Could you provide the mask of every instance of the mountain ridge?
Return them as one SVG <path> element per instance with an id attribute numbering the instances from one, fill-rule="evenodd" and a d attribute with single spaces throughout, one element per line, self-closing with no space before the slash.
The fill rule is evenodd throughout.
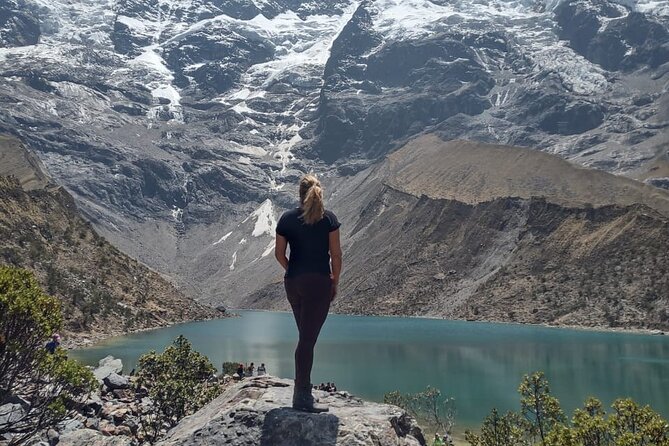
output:
<path id="1" fill-rule="evenodd" d="M 59 298 L 63 306 L 65 342 L 70 345 L 93 342 L 111 336 L 190 320 L 223 317 L 222 313 L 197 303 L 183 295 L 159 273 L 128 257 L 97 234 L 90 224 L 79 215 L 74 200 L 65 189 L 47 181 L 37 188 L 34 178 L 48 178 L 42 171 L 29 172 L 38 167 L 28 150 L 12 138 L 0 137 L 0 158 L 4 161 L 0 174 L 0 263 L 32 270 L 45 291 Z M 16 175 L 6 176 L 11 172 L 20 172 L 31 188 L 26 190 Z"/>

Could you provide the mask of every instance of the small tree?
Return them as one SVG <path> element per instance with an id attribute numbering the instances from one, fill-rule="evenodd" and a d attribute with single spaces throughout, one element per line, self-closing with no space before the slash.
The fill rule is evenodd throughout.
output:
<path id="1" fill-rule="evenodd" d="M 497 410 L 493 408 L 490 414 L 484 419 L 480 434 L 476 434 L 468 430 L 465 433 L 465 439 L 473 446 L 524 446 L 529 444 L 525 439 L 526 427 L 526 421 L 521 418 L 517 413 L 509 411 L 504 415 L 500 416 Z"/>
<path id="2" fill-rule="evenodd" d="M 524 377 L 520 387 L 522 414 L 510 412 L 501 418 L 495 409 L 484 421 L 479 435 L 466 431 L 465 438 L 473 446 L 533 446 L 537 445 L 554 446 L 669 446 L 669 424 L 648 406 L 640 406 L 630 399 L 619 399 L 612 404 L 613 412 L 607 418 L 600 401 L 594 398 L 588 398 L 582 409 L 575 410 L 571 425 L 567 423 L 557 400 L 550 395 L 547 382 L 541 372 Z"/>
<path id="3" fill-rule="evenodd" d="M 423 423 L 430 427 L 440 431 L 450 433 L 455 424 L 455 403 L 453 398 L 448 398 L 442 397 L 441 390 L 428 386 L 424 392 L 402 394 L 397 391 L 391 392 L 384 395 L 384 403 L 395 405 L 404 409 L 421 424 Z"/>
<path id="4" fill-rule="evenodd" d="M 182 418 L 193 413 L 220 394 L 221 389 L 217 382 L 211 382 L 216 370 L 207 357 L 193 350 L 188 340 L 184 336 L 180 336 L 159 355 L 154 351 L 144 355 L 139 360 L 139 366 L 137 386 L 147 386 L 152 403 L 150 410 L 143 414 L 140 421 L 145 439 L 153 444 L 160 436 L 164 427 L 170 428 L 175 426 Z"/>
<path id="5" fill-rule="evenodd" d="M 31 272 L 16 268 L 0 267 L 0 405 L 15 397 L 21 397 L 27 406 L 14 412 L 7 423 L 0 425 L 0 434 L 9 434 L 15 444 L 25 441 L 39 431 L 55 424 L 68 415 L 75 400 L 94 389 L 97 384 L 92 372 L 75 361 L 68 360 L 63 350 L 59 349 L 53 354 L 48 354 L 43 345 L 53 333 L 61 328 L 62 320 L 59 301 L 43 293 Z"/>
<path id="6" fill-rule="evenodd" d="M 521 413 L 527 420 L 528 433 L 534 440 L 539 439 L 542 445 L 546 445 L 546 436 L 555 426 L 566 421 L 564 414 L 557 399 L 550 394 L 548 382 L 542 372 L 537 372 L 530 375 L 525 375 L 518 390 L 521 396 Z"/>

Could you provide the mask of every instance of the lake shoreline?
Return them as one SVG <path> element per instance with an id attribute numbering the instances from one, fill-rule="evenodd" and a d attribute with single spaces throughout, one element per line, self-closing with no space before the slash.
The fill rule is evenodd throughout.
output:
<path id="1" fill-rule="evenodd" d="M 620 327 L 590 326 L 569 325 L 539 324 L 491 320 L 448 319 L 443 317 L 415 315 L 391 315 L 368 313 L 370 314 L 356 313 L 357 314 L 331 312 L 330 315 L 358 317 L 376 317 L 417 319 L 450 321 L 517 326 L 538 327 L 593 332 L 661 336 L 668 335 L 665 331 L 657 329 L 628 328 Z M 237 309 L 228 309 L 228 313 L 222 317 L 175 322 L 156 327 L 142 328 L 124 332 L 95 334 L 91 333 L 82 334 L 78 333 L 65 332 L 66 336 L 62 346 L 69 350 L 91 347 L 110 339 L 127 335 L 163 329 L 189 323 L 239 317 L 236 312 L 243 311 L 254 311 L 268 313 L 281 313 L 290 314 L 290 311 L 282 310 L 248 309 L 241 308 Z"/>
<path id="2" fill-rule="evenodd" d="M 609 333 L 634 334 L 642 335 L 665 336 L 669 333 L 659 329 L 628 328 L 620 327 L 592 326 L 586 326 L 562 324 L 558 325 L 544 323 L 538 324 L 481 319 L 474 320 L 462 319 L 451 319 L 443 317 L 423 315 L 392 315 L 373 313 L 344 313 L 330 312 L 329 315 L 360 317 L 372 317 L 403 318 L 433 320 L 490 324 L 496 324 L 516 326 L 539 327 L 555 329 L 563 329 L 581 331 Z M 285 313 L 289 314 L 292 312 L 285 310 L 271 310 L 248 308 L 239 308 L 237 309 L 230 309 L 230 311 L 252 311 L 272 313 Z"/>

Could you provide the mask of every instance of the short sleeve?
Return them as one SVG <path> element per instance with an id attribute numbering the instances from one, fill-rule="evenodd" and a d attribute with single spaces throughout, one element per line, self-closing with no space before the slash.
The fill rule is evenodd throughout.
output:
<path id="1" fill-rule="evenodd" d="M 326 214 L 329 222 L 329 232 L 331 232 L 337 230 L 341 225 L 336 216 L 333 212 L 329 211 L 328 210 Z"/>
<path id="2" fill-rule="evenodd" d="M 288 225 L 287 220 L 285 212 L 280 218 L 277 224 L 276 229 L 276 233 L 284 237 L 287 237 L 288 228 L 287 227 Z"/>

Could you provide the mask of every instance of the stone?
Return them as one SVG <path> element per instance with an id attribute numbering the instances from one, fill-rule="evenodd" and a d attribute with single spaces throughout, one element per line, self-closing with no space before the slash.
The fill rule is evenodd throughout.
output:
<path id="1" fill-rule="evenodd" d="M 116 399 L 122 402 L 129 403 L 135 400 L 135 393 L 130 389 L 116 389 L 112 391 L 113 394 Z"/>
<path id="2" fill-rule="evenodd" d="M 19 421 L 25 417 L 26 411 L 21 404 L 17 403 L 8 403 L 0 406 L 0 427 L 3 431 L 11 424 L 15 423 Z"/>
<path id="3" fill-rule="evenodd" d="M 126 408 L 120 408 L 111 413 L 111 418 L 116 425 L 118 425 L 124 422 L 130 413 L 130 409 Z"/>
<path id="4" fill-rule="evenodd" d="M 73 431 L 81 429 L 83 427 L 83 423 L 81 421 L 74 419 L 67 419 L 62 421 L 56 425 L 56 429 L 62 434 L 68 433 Z"/>
<path id="5" fill-rule="evenodd" d="M 100 419 L 98 418 L 90 417 L 89 419 L 88 417 L 84 424 L 86 428 L 95 429 L 93 430 L 98 430 L 100 425 Z"/>
<path id="6" fill-rule="evenodd" d="M 124 436 L 105 436 L 99 432 L 89 429 L 81 429 L 61 436 L 58 445 L 61 446 L 130 446 L 132 443 L 132 439 Z"/>
<path id="7" fill-rule="evenodd" d="M 84 403 L 84 411 L 88 413 L 97 413 L 101 410 L 103 406 L 103 402 L 98 394 L 91 394 L 88 399 Z"/>
<path id="8" fill-rule="evenodd" d="M 98 427 L 98 431 L 105 436 L 112 436 L 116 435 L 116 426 L 112 423 L 106 420 L 101 420 Z"/>
<path id="9" fill-rule="evenodd" d="M 128 377 L 123 376 L 116 373 L 112 373 L 103 379 L 104 383 L 110 390 L 121 389 L 127 389 L 131 386 Z"/>
<path id="10" fill-rule="evenodd" d="M 60 435 L 58 431 L 54 429 L 48 429 L 47 433 L 47 437 L 49 445 L 54 445 L 58 443 L 60 438 Z"/>
<path id="11" fill-rule="evenodd" d="M 134 434 L 133 433 L 130 427 L 125 425 L 120 425 L 116 427 L 115 434 L 116 435 L 132 436 Z"/>
<path id="12" fill-rule="evenodd" d="M 102 383 L 104 379 L 108 376 L 113 373 L 119 374 L 122 372 L 123 366 L 121 359 L 117 359 L 110 355 L 104 358 L 99 361 L 99 365 L 93 372 L 98 381 Z"/>
<path id="13" fill-rule="evenodd" d="M 329 413 L 313 414 L 297 411 L 290 407 L 293 389 L 292 381 L 266 375 L 249 379 L 231 386 L 220 396 L 193 415 L 183 419 L 158 445 L 163 446 L 199 446 L 221 444 L 236 446 L 246 445 L 277 446 L 311 445 L 332 446 L 374 445 L 379 446 L 417 446 L 426 444 L 420 429 L 412 418 L 403 410 L 395 406 L 368 402 L 340 393 L 315 392 L 321 403 L 330 407 Z"/>

